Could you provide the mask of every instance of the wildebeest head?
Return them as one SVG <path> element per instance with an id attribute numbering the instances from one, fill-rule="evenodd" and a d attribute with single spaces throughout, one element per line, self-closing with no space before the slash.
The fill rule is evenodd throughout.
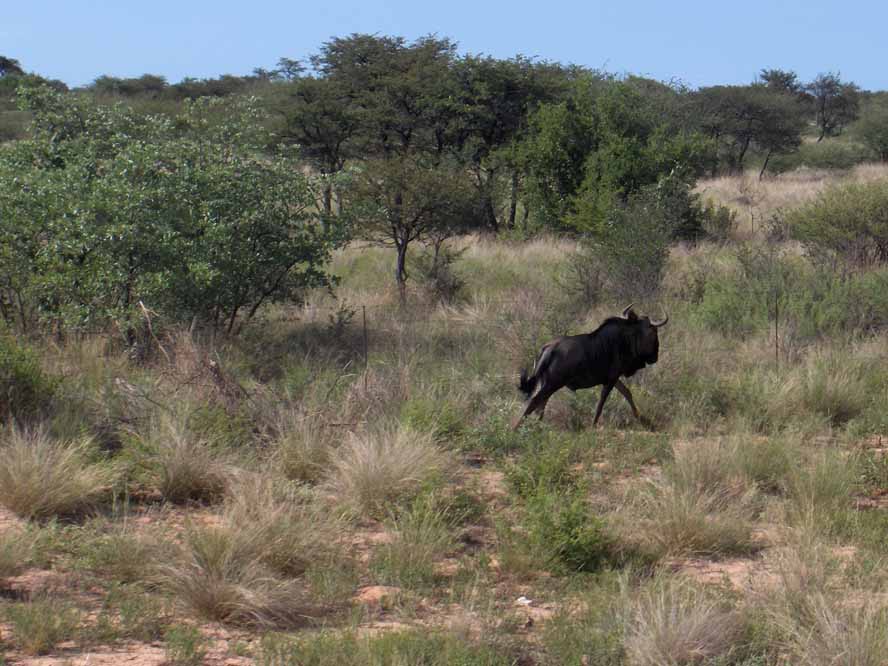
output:
<path id="1" fill-rule="evenodd" d="M 640 317 L 634 312 L 632 303 L 621 312 L 624 318 L 633 325 L 635 345 L 635 351 L 639 359 L 647 365 L 657 363 L 659 349 L 658 328 L 668 323 L 668 316 L 662 320 L 652 320 L 647 316 Z"/>

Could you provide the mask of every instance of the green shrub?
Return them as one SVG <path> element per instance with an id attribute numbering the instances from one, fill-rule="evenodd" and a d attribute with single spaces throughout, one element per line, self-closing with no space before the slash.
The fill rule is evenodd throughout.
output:
<path id="1" fill-rule="evenodd" d="M 250 445 L 254 440 L 254 421 L 248 414 L 241 412 L 230 412 L 220 405 L 203 405 L 191 412 L 188 417 L 188 430 L 198 438 L 212 443 L 218 447 L 231 449 Z"/>
<path id="2" fill-rule="evenodd" d="M 81 620 L 81 613 L 68 602 L 54 597 L 41 597 L 27 602 L 8 605 L 5 610 L 6 619 L 12 626 L 12 631 L 15 643 L 25 654 L 32 655 L 49 654 L 58 643 L 71 639 L 75 636 Z"/>
<path id="3" fill-rule="evenodd" d="M 400 419 L 406 426 L 421 431 L 432 433 L 436 440 L 448 442 L 460 437 L 465 429 L 466 425 L 465 409 L 445 395 L 431 396 L 427 394 L 423 396 L 412 397 L 404 403 L 401 410 Z"/>
<path id="4" fill-rule="evenodd" d="M 623 666 L 625 662 L 625 652 L 623 644 L 625 625 L 625 614 L 622 607 L 621 591 L 608 589 L 602 584 L 583 594 L 580 608 L 562 606 L 542 628 L 542 641 L 551 663 L 578 666 L 585 664 L 600 666 Z"/>
<path id="5" fill-rule="evenodd" d="M 865 145 L 841 140 L 827 140 L 817 143 L 803 143 L 796 152 L 774 155 L 769 162 L 768 171 L 774 173 L 784 173 L 802 167 L 806 167 L 810 169 L 850 169 L 859 164 L 874 160 L 876 156 L 874 152 Z"/>
<path id="6" fill-rule="evenodd" d="M 814 200 L 788 213 L 786 219 L 793 237 L 801 242 L 812 259 L 828 267 L 838 266 L 847 270 L 885 263 L 888 259 L 888 184 L 883 180 L 867 183 L 848 183 L 830 187 L 820 192 Z"/>
<path id="7" fill-rule="evenodd" d="M 595 516 L 582 493 L 576 491 L 564 493 L 541 489 L 528 499 L 523 527 L 527 530 L 528 545 L 542 555 L 548 566 L 571 572 L 580 571 L 595 571 L 606 565 L 614 555 L 614 542 L 603 519 Z"/>
<path id="8" fill-rule="evenodd" d="M 409 589 L 420 589 L 433 583 L 435 578 L 435 561 L 454 547 L 454 541 L 451 520 L 447 507 L 441 507 L 432 496 L 428 495 L 418 499 L 407 509 L 390 521 L 389 528 L 393 536 L 391 542 L 381 545 L 374 554 L 370 568 L 381 583 Z"/>
<path id="9" fill-rule="evenodd" d="M 190 626 L 177 626 L 169 628 L 164 635 L 166 653 L 168 661 L 171 666 L 199 666 L 204 663 L 204 658 L 206 654 L 206 640 L 198 628 Z"/>
<path id="10" fill-rule="evenodd" d="M 0 420 L 13 419 L 26 420 L 38 416 L 51 404 L 59 386 L 59 380 L 48 376 L 41 368 L 37 354 L 30 348 L 8 333 L 0 332 Z"/>
<path id="11" fill-rule="evenodd" d="M 888 268 L 877 268 L 863 272 L 842 275 L 822 265 L 812 265 L 800 259 L 774 252 L 763 246 L 741 246 L 733 256 L 734 263 L 727 268 L 708 274 L 702 284 L 701 300 L 691 306 L 691 316 L 707 328 L 727 336 L 737 337 L 772 329 L 776 312 L 783 336 L 789 330 L 797 340 L 809 340 L 839 333 L 870 333 L 888 326 Z"/>
<path id="12" fill-rule="evenodd" d="M 6 530 L 0 533 L 0 585 L 3 579 L 17 575 L 23 571 L 32 557 L 35 541 L 33 536 L 23 531 L 15 530 Z"/>
<path id="13" fill-rule="evenodd" d="M 576 474 L 572 467 L 578 460 L 580 450 L 562 437 L 550 436 L 535 441 L 513 461 L 508 462 L 506 470 L 506 478 L 514 492 L 519 496 L 525 498 L 533 497 L 535 493 L 542 491 L 564 491 L 576 486 Z"/>
<path id="14" fill-rule="evenodd" d="M 656 187 L 632 197 L 624 206 L 615 207 L 598 232 L 586 238 L 580 251 L 581 256 L 573 260 L 574 265 L 586 264 L 601 268 L 597 278 L 608 297 L 619 302 L 631 302 L 653 295 L 658 291 L 669 253 L 669 244 L 673 234 L 671 211 L 661 206 Z"/>

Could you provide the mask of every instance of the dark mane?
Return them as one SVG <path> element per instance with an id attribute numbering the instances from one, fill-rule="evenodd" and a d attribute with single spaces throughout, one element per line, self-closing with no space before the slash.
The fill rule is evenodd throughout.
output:
<path id="1" fill-rule="evenodd" d="M 592 336 L 596 336 L 600 332 L 607 326 L 611 324 L 624 325 L 633 323 L 624 318 L 617 316 L 613 316 L 605 319 L 595 330 L 591 331 L 588 335 Z"/>
<path id="2" fill-rule="evenodd" d="M 625 367 L 627 371 L 625 376 L 630 377 L 647 364 L 638 356 L 634 331 L 638 330 L 639 319 L 631 320 L 620 317 L 608 317 L 593 331 L 588 336 L 593 340 L 589 355 L 594 362 L 599 362 L 605 360 L 616 363 Z M 632 332 L 627 335 L 627 329 Z"/>

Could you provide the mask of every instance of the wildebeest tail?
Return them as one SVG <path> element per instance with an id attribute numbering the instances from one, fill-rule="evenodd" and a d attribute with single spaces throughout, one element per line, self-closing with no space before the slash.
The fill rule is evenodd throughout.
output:
<path id="1" fill-rule="evenodd" d="M 522 369 L 520 374 L 519 389 L 528 399 L 531 396 L 535 388 L 538 381 L 536 375 L 528 376 L 527 369 Z"/>
<path id="2" fill-rule="evenodd" d="M 528 399 L 532 395 L 543 374 L 549 363 L 550 357 L 550 349 L 547 345 L 542 350 L 535 364 L 533 374 L 529 376 L 526 369 L 522 369 L 520 374 L 519 389 Z"/>

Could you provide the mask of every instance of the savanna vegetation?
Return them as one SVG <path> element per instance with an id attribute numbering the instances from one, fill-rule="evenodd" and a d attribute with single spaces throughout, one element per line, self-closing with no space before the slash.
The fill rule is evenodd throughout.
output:
<path id="1" fill-rule="evenodd" d="M 828 72 L 805 84 L 792 72 L 768 68 L 753 84 L 696 89 L 518 57 L 507 60 L 460 54 L 451 41 L 354 35 L 329 41 L 305 64 L 284 57 L 273 70 L 172 84 L 153 74 L 127 80 L 104 76 L 76 91 L 31 73 L 12 57 L 0 57 L 0 641 L 3 663 L 118 663 L 124 654 L 154 664 L 617 664 L 640 665 L 884 664 L 888 621 L 885 575 L 888 405 L 888 191 L 884 98 Z M 598 391 L 556 394 L 543 420 L 510 429 L 521 408 L 517 374 L 552 336 L 590 330 L 630 302 L 646 314 L 671 316 L 660 337 L 660 360 L 630 380 L 648 427 L 641 427 L 619 395 L 606 404 L 602 428 L 590 428 Z"/>

